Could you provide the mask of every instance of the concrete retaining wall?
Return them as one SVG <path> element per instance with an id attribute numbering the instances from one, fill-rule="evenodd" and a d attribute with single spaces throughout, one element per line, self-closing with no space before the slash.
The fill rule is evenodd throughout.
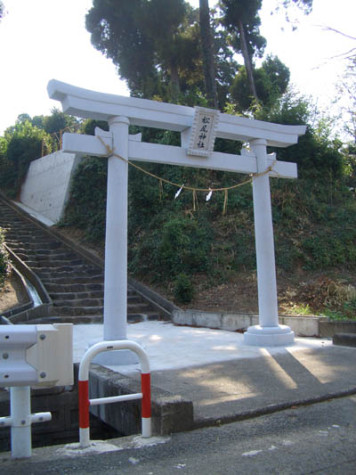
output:
<path id="1" fill-rule="evenodd" d="M 259 324 L 259 320 L 257 315 L 244 315 L 213 312 L 206 312 L 194 310 L 181 310 L 179 309 L 172 312 L 172 320 L 175 324 L 226 330 L 229 331 L 245 331 L 250 326 Z M 315 317 L 279 316 L 279 323 L 289 326 L 294 332 L 296 336 L 305 337 L 331 337 L 338 332 L 352 332 L 356 333 L 356 322 L 333 322 L 323 317 Z"/>
<path id="2" fill-rule="evenodd" d="M 154 435 L 166 435 L 175 432 L 187 431 L 192 429 L 194 421 L 193 416 L 193 405 L 191 401 L 183 399 L 182 397 L 152 386 L 151 388 L 152 406 L 152 431 Z M 132 377 L 129 378 L 125 376 L 98 365 L 92 364 L 89 379 L 90 397 L 93 398 L 113 396 L 124 394 L 131 394 L 141 392 L 140 375 L 137 375 L 137 379 Z M 98 417 L 104 422 L 118 431 L 127 435 L 141 433 L 141 400 L 127 401 L 120 404 L 109 404 L 97 406 L 92 406 L 90 409 L 91 413 Z"/>
<path id="3" fill-rule="evenodd" d="M 71 177 L 80 160 L 74 154 L 64 153 L 59 151 L 31 162 L 25 181 L 22 187 L 20 198 L 21 203 L 50 220 L 51 222 L 56 223 L 60 220 L 63 214 L 65 205 L 69 195 Z"/>

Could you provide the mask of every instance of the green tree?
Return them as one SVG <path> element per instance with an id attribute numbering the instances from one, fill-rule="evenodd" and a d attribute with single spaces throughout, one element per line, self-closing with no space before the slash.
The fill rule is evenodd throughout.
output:
<path id="1" fill-rule="evenodd" d="M 46 132 L 50 134 L 58 133 L 58 134 L 65 130 L 68 131 L 73 131 L 77 130 L 79 126 L 79 122 L 75 117 L 67 115 L 62 112 L 56 108 L 52 108 L 50 116 L 46 116 L 43 120 L 43 127 Z"/>
<path id="2" fill-rule="evenodd" d="M 16 123 L 21 124 L 27 122 L 32 122 L 31 116 L 30 115 L 26 113 L 23 113 L 18 115 Z"/>
<path id="3" fill-rule="evenodd" d="M 265 107 L 269 107 L 273 106 L 274 102 L 282 96 L 286 91 L 288 86 L 290 75 L 289 69 L 276 57 L 268 56 L 262 64 L 260 68 L 255 69 L 253 73 L 256 91 L 260 104 Z M 254 97 L 250 94 L 246 69 L 243 65 L 239 70 L 230 88 L 231 97 L 232 101 L 238 105 L 238 110 L 243 111 L 249 109 L 254 105 Z"/>
<path id="4" fill-rule="evenodd" d="M 344 75 L 338 85 L 338 95 L 337 102 L 340 106 L 342 120 L 344 130 L 351 139 L 354 144 L 356 144 L 356 56 L 351 58 L 350 58 Z"/>
<path id="5" fill-rule="evenodd" d="M 157 96 L 167 100 L 177 99 L 180 93 L 184 92 L 188 84 L 193 81 L 198 72 L 199 60 L 199 47 L 197 21 L 197 15 L 189 4 L 183 0 L 119 0 L 94 0 L 93 6 L 86 17 L 86 28 L 91 34 L 91 40 L 93 45 L 111 59 L 118 67 L 120 76 L 126 80 L 133 95 L 149 98 Z"/>
<path id="6" fill-rule="evenodd" d="M 49 135 L 43 130 L 33 126 L 29 121 L 25 120 L 24 122 L 19 122 L 13 127 L 8 128 L 5 132 L 4 137 L 7 143 L 5 156 L 6 160 L 6 166 L 4 172 L 0 178 L 0 184 L 9 190 L 13 195 L 17 193 L 31 161 L 41 157 L 42 145 L 46 145 L 47 150 L 51 151 L 51 140 Z"/>
<path id="7" fill-rule="evenodd" d="M 276 0 L 276 10 L 278 10 L 282 8 L 285 9 L 286 13 L 286 17 L 287 21 L 289 21 L 288 12 L 288 8 L 294 4 L 295 5 L 306 14 L 309 14 L 312 10 L 313 4 L 313 0 Z"/>
<path id="8" fill-rule="evenodd" d="M 299 96 L 292 91 L 290 91 L 277 101 L 268 109 L 261 109 L 256 113 L 256 118 L 261 120 L 288 125 L 303 125 L 307 124 L 307 130 L 305 134 L 299 138 L 298 144 L 285 148 L 276 149 L 275 151 L 279 160 L 291 161 L 298 163 L 299 176 L 302 178 L 310 178 L 323 181 L 339 179 L 343 176 L 344 156 L 341 148 L 342 144 L 339 140 L 329 140 L 331 135 L 328 122 L 320 121 L 317 126 L 311 126 L 312 107 L 309 101 L 304 98 Z"/>
<path id="9" fill-rule="evenodd" d="M 42 121 L 41 126 L 47 133 L 51 135 L 52 139 L 51 147 L 53 151 L 61 149 L 62 134 L 65 132 L 74 132 L 78 130 L 80 126 L 80 122 L 74 117 L 65 114 L 58 109 L 57 108 L 53 108 L 50 116 L 43 117 Z M 31 122 L 34 124 L 34 120 Z"/>
<path id="10" fill-rule="evenodd" d="M 200 6 L 200 32 L 202 51 L 203 68 L 204 72 L 205 89 L 209 106 L 214 108 L 218 108 L 218 101 L 216 83 L 215 49 L 213 43 L 213 37 L 211 29 L 210 21 L 209 0 L 200 0 L 199 4 Z"/>
<path id="11" fill-rule="evenodd" d="M 237 51 L 241 53 L 244 59 L 244 63 L 250 91 L 250 95 L 258 102 L 258 98 L 253 71 L 253 56 L 262 56 L 267 41 L 260 34 L 259 29 L 261 22 L 258 13 L 262 6 L 262 0 L 221 0 L 220 4 L 223 14 L 221 22 L 231 34 L 230 39 L 231 46 Z"/>
<path id="12" fill-rule="evenodd" d="M 262 57 L 266 44 L 266 39 L 260 35 L 260 30 L 261 20 L 259 16 L 259 12 L 262 6 L 262 0 L 220 0 L 219 4 L 222 12 L 221 23 L 227 30 L 230 34 L 230 43 L 236 52 L 241 53 L 244 60 L 245 74 L 249 88 L 249 94 L 257 104 L 261 98 L 258 94 L 254 69 L 254 57 Z M 313 0 L 276 0 L 276 9 L 283 8 L 287 11 L 290 6 L 294 4 L 300 8 L 307 14 L 311 12 Z M 286 15 L 287 20 L 288 22 L 288 15 Z"/>

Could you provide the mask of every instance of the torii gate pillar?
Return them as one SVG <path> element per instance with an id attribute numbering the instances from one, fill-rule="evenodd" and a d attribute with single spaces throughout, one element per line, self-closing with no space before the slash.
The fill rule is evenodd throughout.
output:
<path id="1" fill-rule="evenodd" d="M 256 139 L 250 142 L 251 148 L 256 157 L 257 167 L 257 174 L 253 179 L 253 197 L 256 251 L 257 267 L 258 296 L 259 314 L 259 325 L 249 327 L 244 334 L 244 340 L 246 344 L 259 346 L 282 345 L 290 344 L 294 342 L 294 332 L 287 326 L 278 324 L 278 310 L 275 257 L 271 200 L 269 174 L 257 175 L 262 173 L 268 168 L 267 151 L 267 143 L 265 139 Z"/>
<path id="2" fill-rule="evenodd" d="M 104 299 L 104 340 L 118 340 L 127 338 L 127 234 L 128 212 L 128 162 L 129 118 L 120 116 L 112 118 L 109 122 L 110 130 L 112 132 L 113 146 L 116 151 L 124 160 L 114 157 L 109 157 L 108 164 L 107 199 L 106 216 L 110 218 L 106 220 Z"/>

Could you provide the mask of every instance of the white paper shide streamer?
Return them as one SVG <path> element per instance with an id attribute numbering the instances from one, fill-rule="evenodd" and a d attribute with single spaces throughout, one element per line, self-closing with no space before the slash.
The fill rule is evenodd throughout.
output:
<path id="1" fill-rule="evenodd" d="M 175 195 L 174 199 L 177 199 L 179 196 L 184 187 L 184 185 L 182 185 L 179 190 L 175 193 Z"/>
<path id="2" fill-rule="evenodd" d="M 209 193 L 207 195 L 205 199 L 207 203 L 209 200 L 210 200 L 213 192 L 210 188 L 209 191 Z"/>

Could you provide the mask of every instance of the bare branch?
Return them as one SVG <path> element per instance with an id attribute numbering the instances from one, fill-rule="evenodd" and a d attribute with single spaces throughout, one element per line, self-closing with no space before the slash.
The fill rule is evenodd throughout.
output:
<path id="1" fill-rule="evenodd" d="M 356 40 L 356 37 L 349 35 L 343 32 L 332 27 L 326 26 L 317 25 L 320 27 L 324 30 L 333 32 L 345 37 L 352 40 Z"/>

